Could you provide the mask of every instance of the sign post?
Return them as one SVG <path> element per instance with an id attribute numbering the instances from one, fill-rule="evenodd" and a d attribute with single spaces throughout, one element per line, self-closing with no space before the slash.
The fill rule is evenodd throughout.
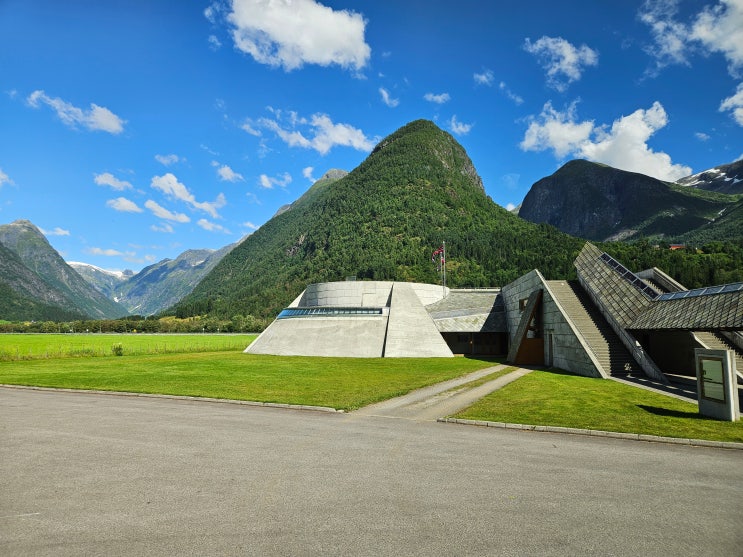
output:
<path id="1" fill-rule="evenodd" d="M 712 350 L 696 348 L 695 355 L 699 411 L 702 415 L 725 421 L 738 421 L 740 417 L 739 398 L 735 364 L 731 351 L 727 350 Z"/>

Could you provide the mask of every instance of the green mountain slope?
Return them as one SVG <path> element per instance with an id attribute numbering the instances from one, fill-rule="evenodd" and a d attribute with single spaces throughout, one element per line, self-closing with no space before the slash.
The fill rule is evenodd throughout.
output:
<path id="1" fill-rule="evenodd" d="M 226 317 L 241 314 L 272 316 L 299 294 L 308 283 L 341 280 L 350 275 L 363 279 L 439 282 L 440 278 L 431 259 L 432 251 L 447 241 L 447 283 L 452 286 L 484 286 L 506 284 L 536 266 L 549 278 L 572 275 L 572 262 L 582 242 L 547 226 L 528 223 L 495 204 L 484 192 L 480 178 L 462 146 L 431 122 L 419 120 L 408 124 L 382 141 L 362 164 L 345 177 L 314 191 L 293 204 L 291 209 L 274 217 L 227 255 L 173 311 L 181 316 L 209 313 Z"/>
<path id="2" fill-rule="evenodd" d="M 16 254 L 24 266 L 36 276 L 34 283 L 40 286 L 31 294 L 32 298 L 45 303 L 50 303 L 72 313 L 81 313 L 93 318 L 111 318 L 126 315 L 127 311 L 121 306 L 108 299 L 89 284 L 67 264 L 48 242 L 39 229 L 28 221 L 19 220 L 9 224 L 0 226 L 0 243 Z M 24 287 L 17 281 L 10 282 L 1 274 L 1 279 L 17 292 Z"/>

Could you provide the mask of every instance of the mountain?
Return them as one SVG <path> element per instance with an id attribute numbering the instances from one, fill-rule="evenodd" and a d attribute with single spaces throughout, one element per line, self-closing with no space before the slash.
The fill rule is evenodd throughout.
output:
<path id="1" fill-rule="evenodd" d="M 646 176 L 583 160 L 574 160 L 567 163 L 550 176 L 537 181 L 527 193 L 518 215 L 532 222 L 549 224 L 569 234 L 595 241 L 616 240 L 629 240 L 644 237 L 663 239 L 673 239 L 692 232 L 715 220 L 737 201 L 736 197 L 668 183 Z"/>
<path id="2" fill-rule="evenodd" d="M 108 270 L 89 264 L 81 262 L 66 262 L 90 284 L 110 299 L 115 299 L 118 286 L 134 276 L 134 272 L 130 270 L 120 271 L 114 271 Z"/>
<path id="3" fill-rule="evenodd" d="M 682 179 L 676 183 L 682 186 L 691 187 L 720 193 L 733 194 L 743 194 L 743 158 L 733 163 L 719 166 Z"/>
<path id="4" fill-rule="evenodd" d="M 410 123 L 381 141 L 359 167 L 336 181 L 312 188 L 292 205 L 291 209 L 275 216 L 235 248 L 171 312 L 179 316 L 208 314 L 227 317 L 250 314 L 259 317 L 273 316 L 303 290 L 308 283 L 341 280 L 352 275 L 360 279 L 415 281 L 434 283 L 441 281 L 430 255 L 445 240 L 447 251 L 447 277 L 449 286 L 485 286 L 505 284 L 537 266 L 548 277 L 565 277 L 574 274 L 572 262 L 582 242 L 548 226 L 532 224 L 498 206 L 487 196 L 472 161 L 454 138 L 429 121 L 419 120 Z"/>
<path id="5" fill-rule="evenodd" d="M 128 313 L 123 307 L 110 300 L 91 286 L 67 264 L 48 242 L 39 229 L 27 220 L 19 220 L 9 224 L 0 226 L 0 243 L 5 249 L 3 255 L 3 264 L 0 270 L 0 281 L 4 284 L 6 293 L 10 291 L 15 292 L 19 297 L 13 313 L 16 319 L 55 319 L 55 317 L 41 317 L 39 312 L 45 314 L 87 316 L 95 319 L 120 317 Z M 35 302 L 28 306 L 28 317 L 22 317 L 24 300 Z M 14 256 L 9 255 L 7 251 L 12 252 Z"/>
<path id="6" fill-rule="evenodd" d="M 335 169 L 331 169 L 324 174 L 320 179 L 313 183 L 309 190 L 299 199 L 293 203 L 284 205 L 278 210 L 274 216 L 277 216 L 291 209 L 296 203 L 304 201 L 315 195 L 334 182 L 346 176 L 348 172 L 344 170 Z"/>
<path id="7" fill-rule="evenodd" d="M 166 259 L 148 267 L 121 283 L 115 288 L 114 299 L 125 307 L 133 314 L 150 315 L 157 313 L 175 304 L 190 292 L 201 280 L 236 244 L 232 244 L 218 250 L 204 249 L 189 250 L 180 254 L 175 260 Z"/>

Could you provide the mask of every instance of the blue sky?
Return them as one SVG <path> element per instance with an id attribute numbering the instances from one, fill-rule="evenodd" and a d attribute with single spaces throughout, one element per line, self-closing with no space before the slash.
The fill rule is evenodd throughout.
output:
<path id="1" fill-rule="evenodd" d="M 425 117 L 452 134 L 468 151 L 492 200 L 505 207 L 520 203 L 531 185 L 569 160 L 580 157 L 671 181 L 743 157 L 743 0 L 673 1 L 548 1 L 234 0 L 230 1 L 134 0 L 0 0 L 0 224 L 26 218 L 37 224 L 67 261 L 83 261 L 109 269 L 138 269 L 191 248 L 219 248 L 242 238 L 270 219 L 280 206 L 292 202 L 329 168 L 352 170 L 366 157 L 377 141 L 410 121 Z"/>

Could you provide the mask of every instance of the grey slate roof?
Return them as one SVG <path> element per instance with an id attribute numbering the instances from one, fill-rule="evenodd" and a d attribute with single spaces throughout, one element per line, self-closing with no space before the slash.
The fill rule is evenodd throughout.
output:
<path id="1" fill-rule="evenodd" d="M 661 329 L 666 330 L 743 330 L 743 291 L 697 297 L 656 301 L 643 313 L 636 318 L 627 328 L 637 330 Z"/>
<path id="2" fill-rule="evenodd" d="M 466 289 L 456 290 L 452 289 L 446 297 L 439 301 L 426 307 L 440 332 L 507 332 L 507 323 L 504 303 L 499 289 Z"/>

